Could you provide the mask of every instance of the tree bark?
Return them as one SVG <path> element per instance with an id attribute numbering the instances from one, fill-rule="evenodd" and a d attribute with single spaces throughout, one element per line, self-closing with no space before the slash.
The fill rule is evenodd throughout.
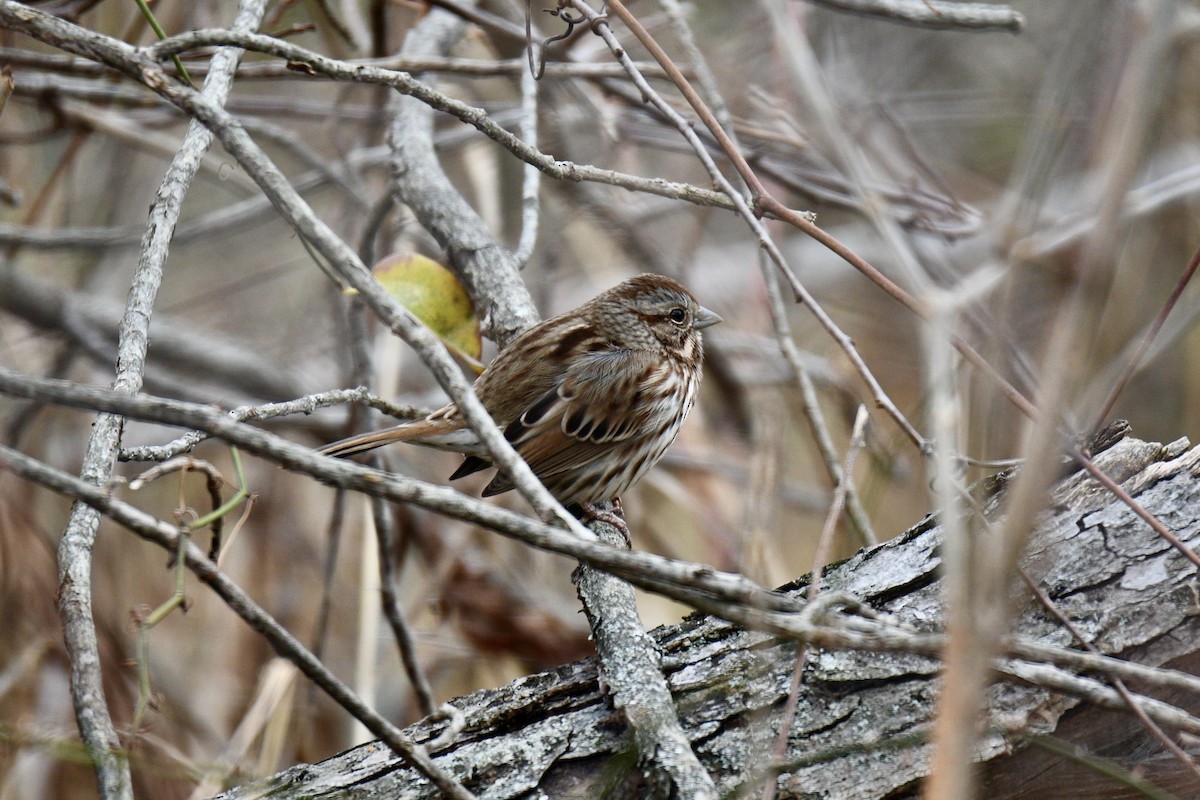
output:
<path id="1" fill-rule="evenodd" d="M 1075 474 L 1057 485 L 1054 508 L 1042 514 L 1021 565 L 1056 606 L 1107 659 L 1085 655 L 1059 621 L 1025 590 L 1007 653 L 995 662 L 997 681 L 991 686 L 978 752 L 988 798 L 1130 797 L 1140 779 L 1182 796 L 1196 796 L 1195 778 L 1146 731 L 1111 688 L 1105 672 L 1120 673 L 1146 713 L 1172 734 L 1200 736 L 1200 680 L 1186 674 L 1200 657 L 1194 563 L 1091 481 Z M 798 644 L 699 614 L 653 632 L 684 729 L 723 797 L 740 792 L 758 797 L 765 780 L 776 780 L 778 798 L 897 798 L 915 795 L 929 765 L 928 733 L 939 683 L 936 651 L 943 615 L 939 564 L 940 526 L 928 517 L 897 537 L 825 569 L 821 593 L 832 600 L 827 614 L 848 627 L 868 619 L 910 636 L 879 637 L 879 650 L 833 651 L 809 644 L 783 762 L 772 770 L 771 748 L 784 716 Z M 406 732 L 431 748 L 437 762 L 482 798 L 641 797 L 645 788 L 628 732 L 607 700 L 595 662 L 589 659 L 453 700 L 466 722 L 448 744 L 432 743 L 446 723 L 425 720 Z M 1126 438 L 1095 459 L 1189 548 L 1200 539 L 1200 448 L 1188 450 L 1186 441 L 1164 446 Z M 383 746 L 369 743 L 312 766 L 299 766 L 221 796 L 225 800 L 267 797 L 432 798 L 437 792 Z M 1084 748 L 1131 772 L 1122 783 L 1081 764 L 1058 743 Z M 853 616 L 832 609 L 834 596 L 852 595 L 879 615 Z M 1004 513 L 1004 477 L 992 481 L 983 509 L 992 518 Z M 806 593 L 806 579 L 785 588 L 798 598 Z"/>

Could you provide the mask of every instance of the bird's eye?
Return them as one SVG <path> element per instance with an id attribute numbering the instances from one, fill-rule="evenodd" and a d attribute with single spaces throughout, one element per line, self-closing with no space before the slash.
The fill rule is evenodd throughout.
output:
<path id="1" fill-rule="evenodd" d="M 686 321 L 687 317 L 686 310 L 682 308 L 677 307 L 672 309 L 668 312 L 668 316 L 671 321 L 677 325 L 681 325 Z"/>

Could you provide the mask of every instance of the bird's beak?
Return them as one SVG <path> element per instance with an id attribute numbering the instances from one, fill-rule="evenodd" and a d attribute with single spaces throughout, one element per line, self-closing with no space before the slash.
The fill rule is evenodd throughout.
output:
<path id="1" fill-rule="evenodd" d="M 723 321 L 720 316 L 703 306 L 699 306 L 694 319 L 694 328 L 698 330 L 712 326 Z"/>

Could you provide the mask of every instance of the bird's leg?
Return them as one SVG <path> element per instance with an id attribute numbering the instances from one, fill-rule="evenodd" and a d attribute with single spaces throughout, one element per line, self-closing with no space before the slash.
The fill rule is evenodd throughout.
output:
<path id="1" fill-rule="evenodd" d="M 585 520 L 593 520 L 608 523 L 617 529 L 623 536 L 628 547 L 632 549 L 631 532 L 623 516 L 623 510 L 619 498 L 614 498 L 612 501 L 613 511 L 602 510 L 590 502 L 581 502 L 579 506 L 583 513 Z"/>

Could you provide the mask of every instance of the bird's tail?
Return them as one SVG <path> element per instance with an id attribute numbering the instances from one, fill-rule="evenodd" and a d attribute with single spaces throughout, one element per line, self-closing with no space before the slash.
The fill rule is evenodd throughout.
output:
<path id="1" fill-rule="evenodd" d="M 386 429 L 355 435 L 324 446 L 318 452 L 335 457 L 346 457 L 398 442 L 406 442 L 471 455 L 481 451 L 477 436 L 458 419 L 430 419 L 426 418 L 405 423 Z"/>

